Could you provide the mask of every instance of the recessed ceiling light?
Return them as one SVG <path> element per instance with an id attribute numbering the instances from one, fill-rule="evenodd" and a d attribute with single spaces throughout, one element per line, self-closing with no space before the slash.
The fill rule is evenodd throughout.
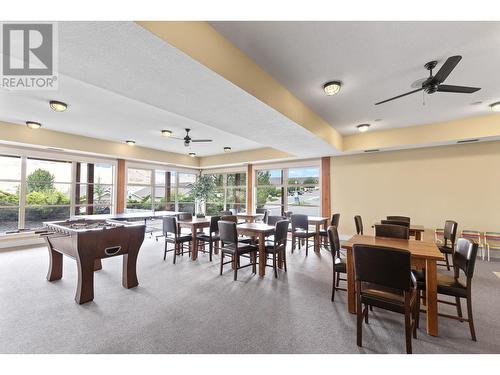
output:
<path id="1" fill-rule="evenodd" d="M 191 157 L 195 157 L 196 155 L 197 154 L 193 152 L 189 152 L 189 156 Z"/>
<path id="2" fill-rule="evenodd" d="M 369 129 L 370 125 L 371 124 L 361 124 L 357 126 L 357 129 L 361 132 L 365 132 Z"/>
<path id="3" fill-rule="evenodd" d="M 368 149 L 363 151 L 366 153 L 378 152 L 381 150 L 377 149 Z"/>
<path id="4" fill-rule="evenodd" d="M 336 94 L 339 92 L 342 85 L 343 84 L 339 81 L 332 81 L 324 84 L 323 88 L 326 95 L 331 96 Z"/>
<path id="5" fill-rule="evenodd" d="M 54 100 L 53 100 L 49 102 L 50 106 L 54 111 L 58 112 L 62 112 L 66 111 L 67 107 L 67 105 L 66 103 Z"/>
<path id="6" fill-rule="evenodd" d="M 500 112 L 500 102 L 497 102 L 490 105 L 491 110 L 496 112 Z"/>
<path id="7" fill-rule="evenodd" d="M 26 121 L 26 124 L 28 128 L 33 129 L 38 129 L 42 127 L 41 123 L 32 121 Z"/>
<path id="8" fill-rule="evenodd" d="M 225 153 L 230 152 L 231 152 L 231 147 L 224 147 L 224 152 L 227 152 Z"/>
<path id="9" fill-rule="evenodd" d="M 135 145 L 135 141 L 131 140 L 128 140 L 124 142 L 126 143 L 126 144 L 130 146 L 134 146 Z"/>
<path id="10" fill-rule="evenodd" d="M 169 137 L 172 136 L 172 131 L 170 130 L 161 130 L 161 135 L 165 137 Z"/>
<path id="11" fill-rule="evenodd" d="M 376 119 L 373 121 L 377 122 L 381 122 L 383 120 L 379 118 L 380 119 Z"/>

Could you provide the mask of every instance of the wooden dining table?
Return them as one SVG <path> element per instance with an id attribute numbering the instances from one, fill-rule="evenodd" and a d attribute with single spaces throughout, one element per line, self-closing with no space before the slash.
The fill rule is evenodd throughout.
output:
<path id="1" fill-rule="evenodd" d="M 264 223 L 247 223 L 249 222 L 237 225 L 237 229 L 238 235 L 243 235 L 252 237 L 258 239 L 259 248 L 258 249 L 259 277 L 265 277 L 266 262 L 265 241 L 266 237 L 275 234 L 275 227 L 268 225 Z"/>
<path id="2" fill-rule="evenodd" d="M 192 237 L 191 244 L 192 248 L 191 249 L 191 258 L 193 261 L 197 259 L 198 253 L 198 244 L 197 233 L 200 229 L 210 227 L 211 218 L 207 217 L 199 218 L 194 217 L 190 220 L 177 220 L 177 225 L 181 228 L 189 228 L 191 232 Z"/>
<path id="3" fill-rule="evenodd" d="M 314 226 L 315 228 L 315 232 L 316 234 L 314 238 L 314 251 L 319 253 L 320 249 L 320 237 L 319 233 L 322 225 L 324 230 L 328 229 L 327 228 L 327 224 L 329 219 L 328 217 L 324 217 L 308 216 L 308 224 Z"/>
<path id="4" fill-rule="evenodd" d="M 420 225 L 410 224 L 409 231 L 409 235 L 415 237 L 415 240 L 421 241 L 422 240 L 422 236 L 425 231 L 425 229 L 423 225 Z M 381 224 L 379 221 L 372 226 Z"/>
<path id="5" fill-rule="evenodd" d="M 350 313 L 356 313 L 355 279 L 352 249 L 354 244 L 372 245 L 396 248 L 410 251 L 412 267 L 425 270 L 426 278 L 427 330 L 428 335 L 438 336 L 438 318 L 437 295 L 437 271 L 436 262 L 444 258 L 435 243 L 409 239 L 411 240 L 369 236 L 371 235 L 355 235 L 341 245 L 347 252 L 347 281 L 348 309 Z"/>
<path id="6" fill-rule="evenodd" d="M 257 219 L 262 218 L 263 218 L 264 214 L 260 213 L 238 213 L 236 214 L 237 218 L 242 219 L 249 223 L 252 223 L 257 221 Z"/>

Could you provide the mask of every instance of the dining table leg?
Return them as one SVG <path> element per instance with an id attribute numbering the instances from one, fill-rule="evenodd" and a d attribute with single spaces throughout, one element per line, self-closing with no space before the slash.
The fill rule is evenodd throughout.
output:
<path id="1" fill-rule="evenodd" d="M 319 252 L 320 250 L 319 237 L 320 227 L 320 223 L 316 223 L 315 225 L 315 229 L 314 246 L 314 250 L 315 252 Z"/>
<path id="2" fill-rule="evenodd" d="M 198 247 L 197 232 L 197 228 L 193 226 L 191 230 L 192 230 L 192 239 L 191 243 L 192 245 L 191 254 L 191 258 L 193 261 L 197 260 L 198 252 Z"/>
<path id="3" fill-rule="evenodd" d="M 357 313 L 356 312 L 356 301 L 355 288 L 354 267 L 352 249 L 348 249 L 347 252 L 346 266 L 347 270 L 347 287 L 348 307 L 348 311 L 353 314 Z"/>
<path id="4" fill-rule="evenodd" d="M 427 320 L 427 334 L 434 336 L 438 336 L 438 317 L 437 294 L 437 269 L 436 260 L 428 259 L 426 261 L 426 284 Z"/>
<path id="5" fill-rule="evenodd" d="M 415 239 L 419 241 L 421 241 L 421 233 L 422 235 L 421 231 L 415 231 Z"/>
<path id="6" fill-rule="evenodd" d="M 263 233 L 259 233 L 258 237 L 259 239 L 259 255 L 258 253 L 259 259 L 259 276 L 264 278 L 265 274 L 266 262 L 265 241 L 265 237 Z"/>

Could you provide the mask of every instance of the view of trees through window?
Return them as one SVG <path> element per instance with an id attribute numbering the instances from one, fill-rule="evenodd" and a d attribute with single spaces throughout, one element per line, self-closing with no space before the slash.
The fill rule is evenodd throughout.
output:
<path id="1" fill-rule="evenodd" d="M 236 213 L 246 211 L 246 173 L 242 172 L 237 172 L 235 173 L 213 174 L 206 175 L 214 180 L 214 188 L 206 204 L 206 209 L 207 215 L 216 215 L 225 210 L 232 210 Z"/>

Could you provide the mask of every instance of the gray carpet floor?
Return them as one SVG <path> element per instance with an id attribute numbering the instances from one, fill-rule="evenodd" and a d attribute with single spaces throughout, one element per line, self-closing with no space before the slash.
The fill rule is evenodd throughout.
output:
<path id="1" fill-rule="evenodd" d="M 363 325 L 364 345 L 361 349 L 356 346 L 355 316 L 347 312 L 345 292 L 338 292 L 335 303 L 330 302 L 331 259 L 328 252 L 312 253 L 306 258 L 303 250 L 288 256 L 288 273 L 281 272 L 275 280 L 270 267 L 264 279 L 251 274 L 251 268 L 241 269 L 238 281 L 234 282 L 229 266 L 223 276 L 219 276 L 217 255 L 211 264 L 207 255 L 201 255 L 195 263 L 185 256 L 174 266 L 170 252 L 165 263 L 162 259 L 162 243 L 146 238 L 139 257 L 138 267 L 139 287 L 128 290 L 121 287 L 121 256 L 103 261 L 103 270 L 95 273 L 95 300 L 80 306 L 73 301 L 77 275 L 74 261 L 65 257 L 63 280 L 50 283 L 45 280 L 48 262 L 48 252 L 44 247 L 0 252 L 0 353 L 405 353 L 402 315 L 376 309 L 370 316 L 370 324 Z M 498 315 L 500 308 L 500 280 L 492 271 L 500 271 L 500 263 L 478 261 L 473 288 L 475 322 L 478 342 L 471 341 L 467 324 L 444 318 L 439 319 L 440 337 L 429 337 L 422 328 L 418 331 L 418 340 L 413 340 L 414 353 L 500 353 L 500 325 Z M 453 311 L 451 307 L 442 305 L 440 311 Z M 425 316 L 421 316 L 421 328 L 425 326 Z"/>

